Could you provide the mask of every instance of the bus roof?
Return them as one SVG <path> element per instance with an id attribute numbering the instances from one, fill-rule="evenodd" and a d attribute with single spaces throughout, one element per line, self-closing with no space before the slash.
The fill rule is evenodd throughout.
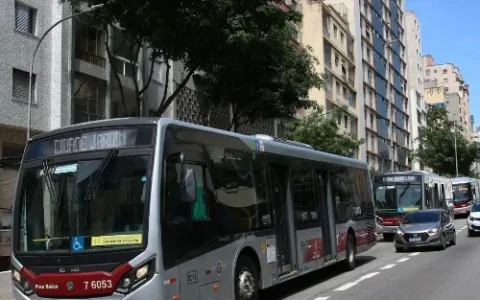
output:
<path id="1" fill-rule="evenodd" d="M 453 184 L 457 184 L 473 182 L 479 180 L 474 178 L 468 177 L 457 177 L 451 179 L 452 183 Z"/>
<path id="2" fill-rule="evenodd" d="M 97 129 L 103 127 L 118 127 L 128 125 L 132 126 L 139 125 L 177 125 L 199 130 L 212 132 L 239 138 L 243 140 L 261 140 L 267 146 L 265 151 L 282 155 L 290 156 L 331 163 L 341 165 L 361 167 L 368 170 L 368 165 L 366 162 L 351 158 L 315 150 L 310 146 L 302 143 L 275 138 L 271 137 L 267 135 L 259 134 L 255 136 L 250 136 L 219 129 L 167 118 L 139 117 L 133 117 L 131 118 L 121 118 L 95 121 L 72 125 L 53 130 L 36 135 L 30 139 L 29 143 L 38 140 L 61 134 L 79 130 Z"/>

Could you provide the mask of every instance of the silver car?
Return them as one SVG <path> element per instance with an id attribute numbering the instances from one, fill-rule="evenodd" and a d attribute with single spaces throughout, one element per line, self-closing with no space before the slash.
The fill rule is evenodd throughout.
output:
<path id="1" fill-rule="evenodd" d="M 447 247 L 447 243 L 454 245 L 456 244 L 456 231 L 452 219 L 444 209 L 427 209 L 413 212 L 406 214 L 395 233 L 394 238 L 394 243 L 395 249 L 399 252 L 412 248 L 428 247 L 433 246 L 438 247 L 443 250 Z"/>

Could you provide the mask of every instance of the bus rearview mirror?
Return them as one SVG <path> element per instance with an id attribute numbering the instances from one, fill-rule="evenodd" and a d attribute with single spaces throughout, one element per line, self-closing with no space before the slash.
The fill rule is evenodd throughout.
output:
<path id="1" fill-rule="evenodd" d="M 195 202 L 196 200 L 196 182 L 195 173 L 193 169 L 187 169 L 184 173 L 184 190 L 182 202 L 189 203 Z"/>

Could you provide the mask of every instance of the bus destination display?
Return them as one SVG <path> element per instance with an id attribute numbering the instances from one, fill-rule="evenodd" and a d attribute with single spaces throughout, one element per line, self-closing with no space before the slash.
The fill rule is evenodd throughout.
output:
<path id="1" fill-rule="evenodd" d="M 422 176 L 420 175 L 398 175 L 396 176 L 377 176 L 374 178 L 374 182 L 380 183 L 384 183 L 395 182 L 399 183 L 406 182 L 404 183 L 413 182 L 421 182 L 422 180 Z"/>
<path id="2" fill-rule="evenodd" d="M 123 128 L 106 130 L 104 129 L 100 130 L 78 131 L 33 142 L 29 146 L 25 158 L 29 160 L 47 157 L 72 154 L 90 151 L 98 151 L 110 149 L 116 149 L 147 146 L 152 145 L 154 133 L 154 127 L 148 127 Z"/>
<path id="3" fill-rule="evenodd" d="M 127 132 L 124 128 L 123 130 L 114 130 L 103 132 L 94 133 L 89 132 L 83 133 L 80 136 L 54 139 L 54 155 L 58 155 L 69 154 L 78 152 L 100 150 L 118 148 L 123 148 L 127 146 Z"/>

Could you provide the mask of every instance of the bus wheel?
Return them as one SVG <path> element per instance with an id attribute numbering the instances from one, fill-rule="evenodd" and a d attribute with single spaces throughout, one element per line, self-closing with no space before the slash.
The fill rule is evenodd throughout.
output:
<path id="1" fill-rule="evenodd" d="M 356 265 L 356 259 L 355 242 L 354 238 L 352 234 L 348 234 L 347 236 L 346 249 L 346 257 L 345 262 L 344 264 L 346 269 L 350 271 L 351 270 L 355 269 Z"/>
<path id="2" fill-rule="evenodd" d="M 250 257 L 246 255 L 242 255 L 238 260 L 236 265 L 235 272 L 235 300 L 258 300 L 259 281 L 259 277 L 256 265 L 254 263 Z"/>

